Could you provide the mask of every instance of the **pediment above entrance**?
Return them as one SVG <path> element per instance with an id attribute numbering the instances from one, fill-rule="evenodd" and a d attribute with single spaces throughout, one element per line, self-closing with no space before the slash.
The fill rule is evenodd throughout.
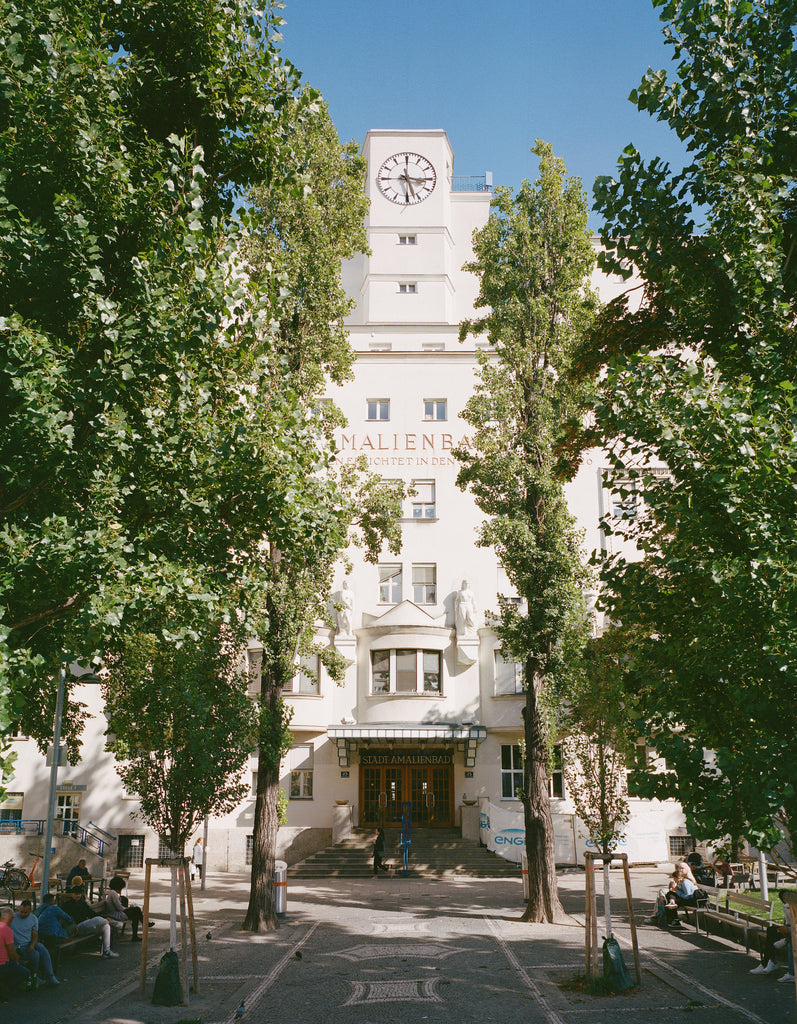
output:
<path id="1" fill-rule="evenodd" d="M 425 629 L 432 628 L 442 630 L 449 634 L 450 630 L 446 625 L 446 615 L 434 616 L 429 615 L 425 610 L 411 601 L 405 600 L 400 603 L 389 608 L 384 614 L 377 616 L 363 612 L 362 619 L 363 624 L 362 630 L 381 628 L 393 629 L 397 628 Z"/>

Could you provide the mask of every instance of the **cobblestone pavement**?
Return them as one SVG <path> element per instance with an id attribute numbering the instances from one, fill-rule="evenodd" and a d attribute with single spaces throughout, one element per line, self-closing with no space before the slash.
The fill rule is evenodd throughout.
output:
<path id="1" fill-rule="evenodd" d="M 562 873 L 559 891 L 570 921 L 560 926 L 523 925 L 520 880 L 381 878 L 377 880 L 321 880 L 290 887 L 288 910 L 278 931 L 256 937 L 240 931 L 249 883 L 244 876 L 220 875 L 208 880 L 207 891 L 195 894 L 198 942 L 199 989 L 184 1007 L 153 1007 L 150 997 L 158 963 L 168 944 L 166 877 L 156 880 L 145 997 L 139 996 L 140 944 L 119 942 L 120 960 L 101 960 L 96 953 L 66 958 L 60 971 L 64 984 L 0 1004 L 0 1024 L 176 1024 L 182 1022 L 233 1024 L 238 1006 L 244 1003 L 244 1022 L 298 1024 L 370 1024 L 495 1021 L 504 1024 L 663 1024 L 690 1012 L 702 1024 L 797 1024 L 794 984 L 777 984 L 775 976 L 750 977 L 748 971 L 757 961 L 738 946 L 696 934 L 689 925 L 677 933 L 639 924 L 642 986 L 623 996 L 595 997 L 567 985 L 584 972 L 583 872 Z M 666 870 L 633 869 L 634 917 L 640 923 Z M 633 965 L 622 878 L 612 871 L 614 929 L 631 973 Z"/>

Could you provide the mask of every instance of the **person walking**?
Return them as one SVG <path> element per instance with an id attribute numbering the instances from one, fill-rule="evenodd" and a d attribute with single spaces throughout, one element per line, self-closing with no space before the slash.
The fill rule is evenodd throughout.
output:
<path id="1" fill-rule="evenodd" d="M 193 864 L 195 865 L 198 876 L 201 882 L 203 875 L 204 851 L 201 838 L 198 838 L 194 846 L 192 856 Z"/>
<path id="2" fill-rule="evenodd" d="M 384 831 L 382 827 L 378 827 L 373 845 L 373 877 L 377 877 L 380 869 L 388 873 L 389 868 L 383 861 L 386 850 Z"/>

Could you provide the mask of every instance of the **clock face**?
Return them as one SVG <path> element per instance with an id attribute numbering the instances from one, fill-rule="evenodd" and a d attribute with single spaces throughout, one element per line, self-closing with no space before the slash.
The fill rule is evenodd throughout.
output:
<path id="1" fill-rule="evenodd" d="M 377 180 L 380 189 L 387 199 L 399 205 L 412 205 L 420 203 L 433 192 L 436 182 L 436 173 L 431 163 L 424 157 L 414 153 L 403 152 L 394 155 L 385 160 L 378 171 Z"/>

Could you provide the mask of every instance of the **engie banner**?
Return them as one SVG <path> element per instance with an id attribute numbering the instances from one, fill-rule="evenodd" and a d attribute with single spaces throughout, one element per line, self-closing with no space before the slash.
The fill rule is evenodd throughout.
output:
<path id="1" fill-rule="evenodd" d="M 513 862 L 520 863 L 522 855 L 525 851 L 525 830 L 523 814 L 504 810 L 490 803 L 481 805 L 480 822 L 481 841 L 488 849 Z"/>

